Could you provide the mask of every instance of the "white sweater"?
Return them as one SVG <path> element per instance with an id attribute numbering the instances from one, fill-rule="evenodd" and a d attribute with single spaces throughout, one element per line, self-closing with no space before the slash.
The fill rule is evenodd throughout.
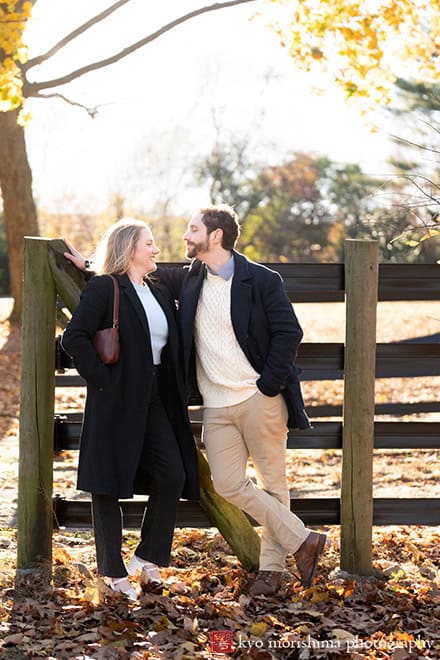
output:
<path id="1" fill-rule="evenodd" d="M 253 395 L 257 390 L 256 381 L 259 375 L 253 368 L 244 354 L 235 336 L 230 314 L 232 276 L 227 280 L 208 272 L 202 287 L 195 319 L 195 335 L 197 378 L 200 391 L 206 407 L 219 408 L 238 404 Z"/>

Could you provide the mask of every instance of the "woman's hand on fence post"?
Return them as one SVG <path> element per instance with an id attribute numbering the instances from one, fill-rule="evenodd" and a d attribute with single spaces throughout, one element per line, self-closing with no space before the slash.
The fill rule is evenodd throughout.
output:
<path id="1" fill-rule="evenodd" d="M 87 260 L 83 257 L 79 251 L 75 249 L 73 245 L 65 238 L 63 236 L 63 240 L 67 247 L 69 251 L 64 252 L 64 256 L 75 265 L 78 269 L 82 271 L 86 270 L 87 264 Z"/>

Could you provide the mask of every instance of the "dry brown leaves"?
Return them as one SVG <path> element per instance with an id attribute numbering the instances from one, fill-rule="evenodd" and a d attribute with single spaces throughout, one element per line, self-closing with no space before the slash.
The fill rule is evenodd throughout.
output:
<path id="1" fill-rule="evenodd" d="M 247 591 L 249 578 L 241 569 L 222 538 L 211 531 L 187 530 L 176 532 L 171 568 L 163 569 L 164 587 L 160 592 L 144 592 L 134 606 L 121 598 L 100 603 L 93 578 L 84 565 L 93 568 L 93 547 L 89 533 L 55 534 L 54 575 L 51 586 L 47 587 L 35 577 L 22 578 L 18 587 L 14 583 L 15 539 L 12 531 L 4 532 L 1 539 L 3 568 L 0 584 L 0 656 L 9 658 L 38 657 L 62 659 L 105 658 L 243 658 L 381 658 L 440 657 L 440 535 L 437 531 L 420 528 L 402 529 L 385 528 L 375 531 L 374 554 L 375 576 L 358 580 L 339 571 L 338 529 L 329 530 L 333 543 L 324 556 L 316 583 L 310 589 L 303 589 L 292 575 L 295 565 L 289 560 L 290 571 L 277 598 L 250 598 Z M 217 656 L 211 654 L 210 634 L 225 630 L 233 637 L 230 652 Z M 124 549 L 127 559 L 136 541 L 135 534 L 126 534 Z"/>

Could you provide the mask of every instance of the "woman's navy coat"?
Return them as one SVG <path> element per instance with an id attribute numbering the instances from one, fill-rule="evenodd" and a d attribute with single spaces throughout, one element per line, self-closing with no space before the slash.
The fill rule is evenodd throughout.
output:
<path id="1" fill-rule="evenodd" d="M 111 495 L 120 498 L 130 498 L 135 493 L 148 493 L 148 484 L 138 467 L 147 428 L 147 416 L 153 376 L 153 362 L 149 329 L 144 309 L 127 275 L 117 276 L 120 288 L 119 330 L 121 350 L 118 364 L 106 366 L 99 359 L 91 343 L 96 331 L 112 325 L 113 285 L 109 276 L 94 276 L 86 286 L 77 309 L 63 335 L 62 344 L 67 353 L 73 357 L 77 370 L 87 382 L 87 395 L 81 439 L 78 479 L 78 488 L 88 492 Z M 195 500 L 200 496 L 196 445 L 189 424 L 182 368 L 179 358 L 179 340 L 175 317 L 175 305 L 165 290 L 149 281 L 148 285 L 161 306 L 168 320 L 169 340 L 161 355 L 166 395 L 165 406 L 177 438 L 186 474 L 186 482 L 182 497 Z"/>

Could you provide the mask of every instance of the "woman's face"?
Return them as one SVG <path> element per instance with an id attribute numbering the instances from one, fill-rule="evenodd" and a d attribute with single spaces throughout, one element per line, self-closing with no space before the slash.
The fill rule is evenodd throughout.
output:
<path id="1" fill-rule="evenodd" d="M 153 236 L 150 229 L 143 228 L 140 233 L 131 258 L 131 266 L 138 270 L 144 274 L 150 273 L 156 270 L 157 266 L 155 262 L 155 257 L 161 252 L 155 244 Z"/>

